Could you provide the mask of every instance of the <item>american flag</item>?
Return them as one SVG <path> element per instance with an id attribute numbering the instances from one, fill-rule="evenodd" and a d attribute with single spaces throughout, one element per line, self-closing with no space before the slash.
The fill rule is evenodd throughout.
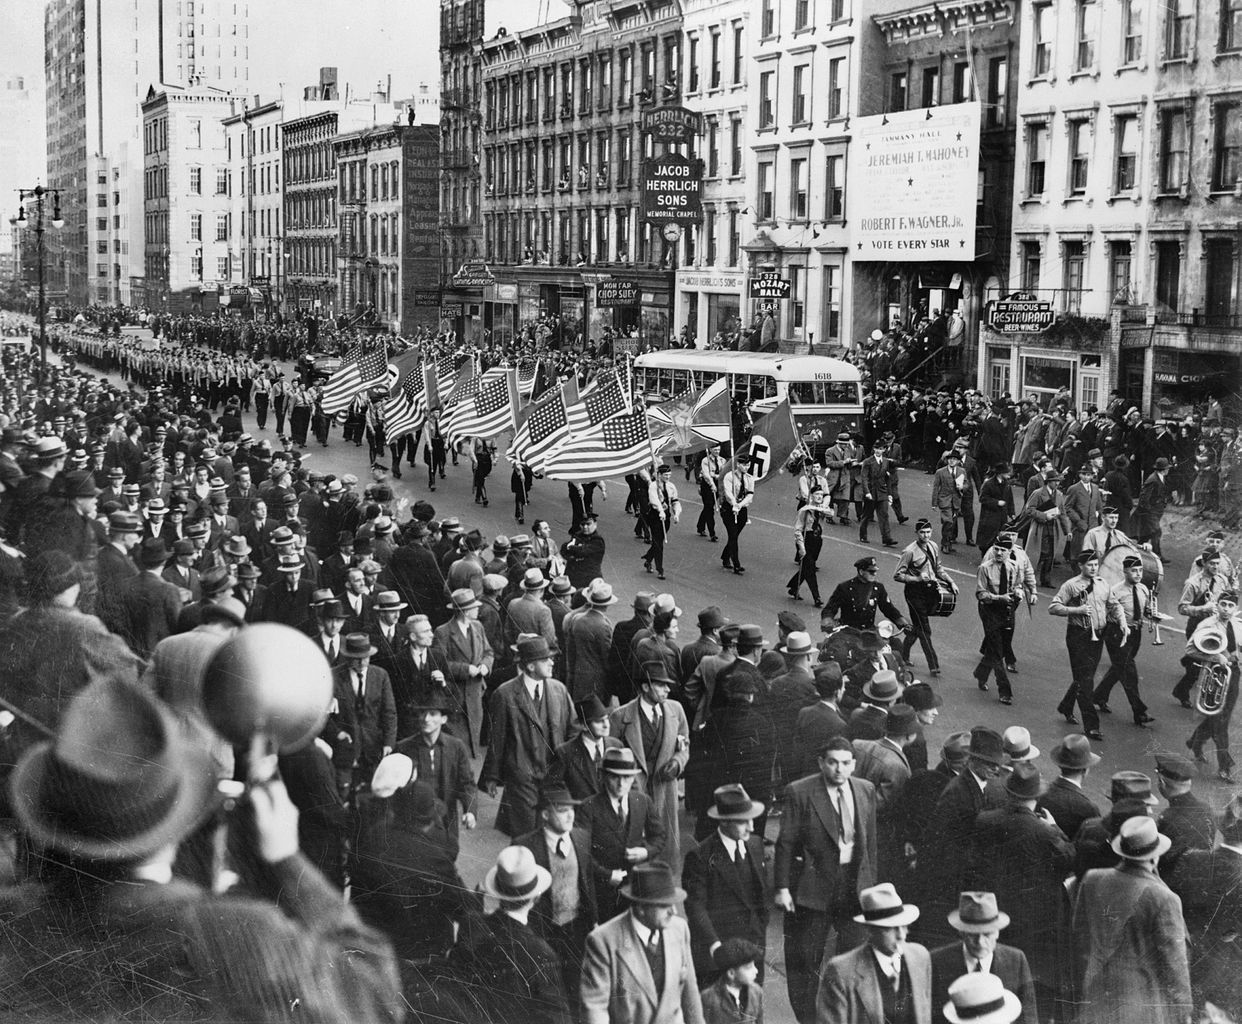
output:
<path id="1" fill-rule="evenodd" d="M 512 368 L 492 368 L 480 376 L 475 376 L 468 387 L 469 393 L 462 396 L 444 417 L 441 427 L 451 443 L 470 437 L 489 438 L 514 427 L 517 399 L 516 370 Z"/>
<path id="2" fill-rule="evenodd" d="M 425 421 L 427 408 L 426 397 L 426 385 L 427 367 L 415 353 L 406 353 L 397 357 L 394 363 L 400 375 L 398 385 L 383 406 L 388 440 L 392 441 L 405 434 L 417 432 Z"/>
<path id="3" fill-rule="evenodd" d="M 585 393 L 579 401 L 567 407 L 567 416 L 571 435 L 594 427 L 616 414 L 628 410 L 628 402 L 620 383 L 616 377 L 612 376 L 605 381 L 599 382 Z"/>
<path id="4" fill-rule="evenodd" d="M 385 348 L 382 343 L 365 348 L 360 344 L 354 347 L 346 356 L 343 364 L 324 385 L 321 397 L 321 407 L 325 415 L 332 416 L 347 408 L 356 395 L 378 385 L 384 384 L 387 378 L 388 368 Z"/>
<path id="5" fill-rule="evenodd" d="M 452 390 L 458 378 L 456 357 L 450 355 L 441 358 L 436 361 L 431 369 L 434 378 L 431 382 L 433 389 L 431 394 L 427 396 L 427 408 L 436 408 L 441 406 Z"/>
<path id="6" fill-rule="evenodd" d="M 549 479 L 588 481 L 632 472 L 652 462 L 652 449 L 645 408 L 639 408 L 633 411 L 617 414 L 582 433 L 574 433 L 570 439 L 548 457 L 544 472 Z"/>
<path id="7" fill-rule="evenodd" d="M 540 359 L 525 359 L 518 362 L 517 379 L 517 386 L 520 397 L 527 400 L 531 399 L 538 380 L 540 364 Z"/>
<path id="8" fill-rule="evenodd" d="M 551 451 L 568 436 L 567 407 L 579 401 L 576 377 L 571 377 L 559 387 L 546 393 L 531 407 L 526 418 L 515 433 L 513 441 L 508 451 L 509 458 L 519 460 L 529 465 L 536 472 L 542 472 L 547 453 Z"/>

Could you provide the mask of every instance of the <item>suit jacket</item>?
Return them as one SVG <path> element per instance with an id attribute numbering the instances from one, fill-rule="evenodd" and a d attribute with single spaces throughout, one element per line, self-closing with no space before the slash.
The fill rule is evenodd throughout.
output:
<path id="1" fill-rule="evenodd" d="M 613 624 L 604 611 L 596 609 L 587 609 L 582 614 L 568 617 L 563 624 L 566 674 L 566 683 L 575 701 L 595 695 L 606 701 L 609 693 L 608 686 L 609 652 L 614 630 Z"/>
<path id="2" fill-rule="evenodd" d="M 262 610 L 259 614 L 260 621 L 281 623 L 296 628 L 307 618 L 313 586 L 303 577 L 295 590 L 291 591 L 282 579 L 268 587 L 264 598 Z"/>
<path id="3" fill-rule="evenodd" d="M 1039 1024 L 1033 977 L 1025 953 L 1013 946 L 997 943 L 994 950 L 990 973 L 1000 978 L 1006 990 L 1018 996 L 1022 1004 L 1022 1014 L 1016 1019 L 1021 1024 Z M 967 972 L 964 950 L 960 940 L 932 950 L 930 954 L 932 971 L 932 1004 L 937 1020 L 941 1020 L 942 1007 L 949 1002 L 948 989 L 955 980 Z"/>
<path id="4" fill-rule="evenodd" d="M 457 822 L 463 813 L 476 813 L 477 793 L 469 752 L 465 742 L 443 730 L 435 747 L 429 747 L 420 734 L 399 740 L 394 750 L 410 757 L 418 771 L 418 780 L 432 785 L 431 759 L 433 748 L 439 756 L 438 779 L 433 787 L 436 795 L 446 808 L 449 822 L 448 833 L 455 838 L 457 834 Z"/>
<path id="5" fill-rule="evenodd" d="M 451 621 L 435 628 L 434 633 L 435 638 L 434 647 L 443 653 L 449 668 L 447 675 L 450 682 L 456 689 L 456 697 L 460 703 L 465 685 L 471 682 L 483 682 L 479 677 L 470 678 L 469 667 L 486 664 L 490 672 L 495 660 L 494 653 L 482 625 L 475 620 L 470 622 L 467 633 L 463 634 L 455 622 Z"/>
<path id="6" fill-rule="evenodd" d="M 178 631 L 177 626 L 182 604 L 177 588 L 159 577 L 145 571 L 126 581 L 120 593 L 125 626 L 123 635 L 133 651 L 140 657 L 147 659 L 160 641 Z"/>
<path id="7" fill-rule="evenodd" d="M 675 916 L 663 930 L 664 988 L 658 993 L 647 958 L 634 927 L 632 915 L 627 912 L 614 917 L 592 931 L 587 940 L 580 991 L 585 1021 L 589 1024 L 704 1024 L 703 1009 L 690 949 L 689 928 L 684 920 Z"/>
<path id="8" fill-rule="evenodd" d="M 603 790 L 603 782 L 599 772 L 582 739 L 580 734 L 556 748 L 552 763 L 549 767 L 547 779 L 549 785 L 563 785 L 576 800 L 585 800 Z M 604 750 L 622 747 L 620 741 L 610 736 L 604 739 Z"/>
<path id="9" fill-rule="evenodd" d="M 353 691 L 351 666 L 347 663 L 333 668 L 334 694 L 339 704 L 348 703 L 353 706 L 357 724 L 356 749 L 361 760 L 374 767 L 382 757 L 382 747 L 396 747 L 396 709 L 389 677 L 383 670 L 369 665 L 365 674 L 363 695 L 360 701 Z"/>
<path id="10" fill-rule="evenodd" d="M 796 778 L 817 772 L 818 752 L 826 741 L 836 736 L 845 736 L 848 732 L 847 723 L 837 708 L 827 705 L 821 700 L 814 704 L 803 708 L 798 713 L 794 734 L 794 745 L 797 755 L 797 770 L 792 778 Z"/>
<path id="11" fill-rule="evenodd" d="M 851 1024 L 884 1024 L 882 1000 L 873 952 L 869 944 L 865 944 L 831 959 L 825 968 L 817 998 L 817 1021 L 847 1021 Z M 932 1024 L 932 974 L 930 956 L 926 948 L 916 943 L 906 942 L 903 947 L 902 968 L 909 973 L 915 1024 Z"/>
<path id="12" fill-rule="evenodd" d="M 730 938 L 744 938 L 761 948 L 765 948 L 769 909 L 761 836 L 752 835 L 746 843 L 745 882 L 741 880 L 735 864 L 716 830 L 685 855 L 681 884 L 686 889 L 685 913 L 690 926 L 695 966 L 701 978 L 715 972 L 710 949 L 715 942 Z"/>
<path id="13" fill-rule="evenodd" d="M 897 749 L 885 740 L 857 740 L 853 743 L 857 760 L 855 776 L 870 781 L 876 790 L 877 816 L 891 818 L 900 798 L 903 789 L 911 776 L 911 769 L 905 752 Z"/>
<path id="14" fill-rule="evenodd" d="M 839 822 L 822 777 L 817 774 L 793 782 L 786 789 L 786 800 L 776 847 L 774 867 L 774 887 L 791 891 L 796 905 L 825 912 L 831 908 L 838 888 L 843 879 L 838 844 Z M 851 778 L 848 782 L 853 797 L 855 837 L 854 856 L 858 864 L 856 893 L 874 884 L 877 878 L 876 827 L 876 799 L 874 787 L 866 780 Z"/>
<path id="15" fill-rule="evenodd" d="M 161 574 L 163 579 L 178 587 L 190 591 L 189 601 L 197 602 L 201 597 L 201 588 L 198 570 L 192 567 L 182 570 L 173 560 L 166 565 Z"/>
<path id="16" fill-rule="evenodd" d="M 787 782 L 800 777 L 801 758 L 795 743 L 796 726 L 801 710 L 819 702 L 819 697 L 814 685 L 812 673 L 796 667 L 772 679 L 767 696 L 762 703 L 762 709 L 770 719 L 775 735 L 778 763 L 781 778 Z"/>
<path id="17" fill-rule="evenodd" d="M 677 677 L 688 681 L 703 658 L 713 655 L 718 655 L 722 649 L 720 644 L 709 637 L 700 637 L 682 647 L 680 653 L 680 675 Z"/>
<path id="18" fill-rule="evenodd" d="M 1084 533 L 1102 522 L 1102 511 L 1104 504 L 1103 494 L 1100 487 L 1096 483 L 1083 484 L 1080 480 L 1067 488 L 1063 507 L 1067 513 L 1071 529 L 1078 533 Z"/>
<path id="19" fill-rule="evenodd" d="M 544 715 L 540 714 L 528 693 L 523 678 L 519 676 L 498 686 L 491 698 L 491 736 L 480 778 L 481 783 L 493 782 L 509 788 L 519 785 L 533 785 L 542 780 L 557 748 L 566 741 L 572 716 L 569 694 L 562 683 L 554 679 L 543 680 Z"/>
<path id="20" fill-rule="evenodd" d="M 353 558 L 344 556 L 340 553 L 336 552 L 324 559 L 321 565 L 320 577 L 325 588 L 332 590 L 334 594 L 341 594 L 344 590 L 346 577 L 349 569 L 353 567 Z"/>
<path id="21" fill-rule="evenodd" d="M 943 513 L 947 512 L 953 514 L 959 513 L 962 507 L 962 494 L 958 490 L 955 475 L 951 467 L 945 466 L 936 471 L 933 478 L 931 498 L 931 503 Z"/>
<path id="22" fill-rule="evenodd" d="M 420 613 L 428 615 L 433 625 L 439 626 L 450 617 L 445 607 L 444 576 L 431 550 L 420 544 L 412 544 L 398 548 L 394 553 L 381 578 L 401 595 L 401 599 L 409 604 L 412 613 Z"/>
<path id="23" fill-rule="evenodd" d="M 218 550 L 227 538 L 237 535 L 240 531 L 237 517 L 225 514 L 223 523 L 218 522 L 214 515 L 208 517 L 210 532 L 207 547 L 213 550 Z"/>
<path id="24" fill-rule="evenodd" d="M 609 653 L 609 693 L 616 696 L 623 703 L 630 701 L 636 696 L 637 690 L 631 674 L 631 647 L 633 639 L 639 631 L 649 628 L 650 622 L 636 615 L 619 623 L 614 626 Z"/>
<path id="25" fill-rule="evenodd" d="M 540 600 L 535 600 L 528 597 L 517 597 L 509 603 L 505 617 L 505 638 L 510 645 L 516 643 L 519 634 L 526 633 L 542 636 L 550 646 L 556 646 L 557 639 L 551 613 L 548 607 Z"/>
<path id="26" fill-rule="evenodd" d="M 343 634 L 358 632 L 369 632 L 372 627 L 372 598 L 368 595 L 362 595 L 360 599 L 360 611 L 355 612 L 346 594 L 341 593 L 337 595 L 346 614 L 346 621 L 342 630 Z"/>
<path id="27" fill-rule="evenodd" d="M 956 905 L 956 894 L 965 889 L 966 859 L 974 836 L 976 818 L 984 806 L 984 793 L 969 769 L 965 769 L 948 783 L 941 793 L 926 827 L 919 862 L 919 874 L 926 880 L 927 892 Z"/>
<path id="28" fill-rule="evenodd" d="M 1083 822 L 1091 818 L 1099 817 L 1101 811 L 1080 787 L 1060 777 L 1051 783 L 1039 803 L 1039 807 L 1048 810 L 1065 837 L 1076 837 Z"/>
<path id="29" fill-rule="evenodd" d="M 493 1010 L 486 1019 L 507 1022 L 541 1021 L 550 1024 L 570 1024 L 571 1018 L 562 985 L 560 960 L 555 952 L 530 924 L 524 925 L 499 910 L 484 919 L 491 933 L 475 951 L 486 973 L 479 979 L 485 1004 L 493 1004 Z"/>
<path id="30" fill-rule="evenodd" d="M 884 458 L 878 458 L 874 455 L 866 458 L 862 463 L 860 471 L 861 475 L 863 494 L 871 494 L 871 499 L 878 502 L 891 496 L 894 489 L 892 481 L 894 475 L 892 459 Z"/>
<path id="31" fill-rule="evenodd" d="M 606 792 L 598 793 L 579 806 L 578 818 L 582 827 L 590 833 L 592 864 L 595 872 L 598 910 L 601 918 L 606 920 L 620 910 L 617 889 L 610 884 L 611 871 L 628 870 L 630 866 L 625 859 L 625 849 L 643 846 L 648 852 L 648 862 L 663 858 L 666 840 L 664 827 L 650 799 L 636 789 L 632 789 L 627 797 L 625 822 L 621 821 L 613 810 L 610 798 Z"/>
<path id="32" fill-rule="evenodd" d="M 578 914 L 575 921 L 589 930 L 598 924 L 594 867 L 591 858 L 591 843 L 589 834 L 584 828 L 574 827 L 568 835 L 577 859 L 577 885 L 579 901 Z M 531 911 L 530 922 L 537 934 L 547 940 L 552 933 L 553 897 L 550 888 L 539 899 Z M 551 871 L 551 860 L 544 829 L 540 827 L 515 839 L 514 844 L 525 846 L 531 850 L 537 864 Z"/>
<path id="33" fill-rule="evenodd" d="M 648 763 L 643 741 L 640 704 L 641 698 L 636 699 L 613 711 L 610 717 L 611 733 L 634 752 L 637 765 L 643 771 L 634 784 L 650 796 L 663 822 L 668 838 L 669 863 L 680 863 L 680 830 L 678 820 L 679 801 L 678 781 L 689 759 L 689 726 L 681 704 L 667 699 L 662 704 L 661 732 L 652 762 Z"/>
<path id="34" fill-rule="evenodd" d="M 713 1024 L 762 1024 L 764 1017 L 762 988 L 756 984 L 751 984 L 745 987 L 745 997 L 746 1007 L 743 1011 L 734 1004 L 727 992 L 724 979 L 719 977 L 716 982 L 701 991 L 701 997 L 705 1019 Z"/>
<path id="35" fill-rule="evenodd" d="M 109 630 L 124 637 L 127 623 L 122 596 L 126 583 L 138 574 L 139 570 L 133 560 L 110 543 L 99 549 L 96 560 L 96 611 L 100 619 Z"/>

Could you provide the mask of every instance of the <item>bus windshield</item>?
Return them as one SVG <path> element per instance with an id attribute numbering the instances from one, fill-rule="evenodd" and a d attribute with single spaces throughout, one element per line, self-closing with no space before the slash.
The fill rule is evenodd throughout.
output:
<path id="1" fill-rule="evenodd" d="M 843 381 L 797 381 L 789 383 L 788 394 L 791 405 L 856 405 L 859 401 L 857 382 Z"/>

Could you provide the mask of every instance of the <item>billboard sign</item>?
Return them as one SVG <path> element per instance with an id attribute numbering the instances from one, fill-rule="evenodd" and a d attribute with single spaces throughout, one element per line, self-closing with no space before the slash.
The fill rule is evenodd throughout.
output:
<path id="1" fill-rule="evenodd" d="M 1037 299 L 1036 295 L 1025 293 L 1015 293 L 1005 299 L 997 300 L 990 304 L 987 320 L 989 325 L 994 331 L 1004 334 L 1029 333 L 1041 333 L 1046 331 L 1055 323 L 1056 315 L 1051 302 Z"/>
<path id="2" fill-rule="evenodd" d="M 471 260 L 463 263 L 452 279 L 453 284 L 460 287 L 483 287 L 493 284 L 495 280 L 494 276 L 485 262 L 476 260 Z"/>
<path id="3" fill-rule="evenodd" d="M 644 111 L 641 118 L 641 130 L 646 133 L 650 133 L 656 141 L 676 144 L 687 143 L 702 132 L 702 115 L 680 106 L 668 106 Z"/>
<path id="4" fill-rule="evenodd" d="M 627 280 L 609 280 L 597 284 L 595 289 L 596 305 L 600 307 L 619 307 L 636 305 L 638 301 L 638 287 L 635 282 Z"/>
<path id="5" fill-rule="evenodd" d="M 949 261 L 969 262 L 975 259 L 975 234 L 979 167 L 980 103 L 972 102 L 855 118 L 848 173 L 853 181 L 867 183 L 851 191 L 850 213 L 854 245 L 852 255 L 856 260 L 894 262 Z"/>
<path id="6" fill-rule="evenodd" d="M 658 223 L 697 223 L 701 217 L 701 175 L 697 173 L 694 162 L 687 158 L 671 153 L 645 160 L 643 167 L 642 214 L 647 221 Z"/>
<path id="7" fill-rule="evenodd" d="M 765 272 L 751 279 L 749 285 L 751 299 L 785 299 L 789 297 L 791 288 L 790 280 L 782 278 L 777 272 Z"/>

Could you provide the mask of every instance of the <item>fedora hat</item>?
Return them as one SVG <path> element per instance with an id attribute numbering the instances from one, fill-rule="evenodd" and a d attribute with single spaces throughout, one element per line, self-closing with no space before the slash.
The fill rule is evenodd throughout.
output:
<path id="1" fill-rule="evenodd" d="M 587 603 L 593 607 L 600 608 L 609 606 L 618 602 L 612 586 L 601 578 L 597 578 L 592 580 L 582 593 Z"/>
<path id="2" fill-rule="evenodd" d="M 712 605 L 703 609 L 698 613 L 697 620 L 699 629 L 704 632 L 722 627 L 727 622 L 719 606 Z"/>
<path id="3" fill-rule="evenodd" d="M 336 619 L 346 620 L 348 616 L 344 610 L 342 603 L 339 599 L 334 597 L 324 601 L 317 606 L 317 613 L 321 620 Z"/>
<path id="4" fill-rule="evenodd" d="M 247 561 L 239 564 L 236 571 L 238 579 L 258 579 L 261 574 L 260 568 L 251 562 Z"/>
<path id="5" fill-rule="evenodd" d="M 1032 761 L 1019 761 L 1013 765 L 1012 769 L 1005 781 L 1005 789 L 1010 795 L 1020 800 L 1036 799 L 1043 795 L 1047 788 L 1043 782 L 1038 768 Z"/>
<path id="6" fill-rule="evenodd" d="M 740 624 L 736 642 L 739 647 L 747 647 L 756 648 L 765 646 L 766 642 L 764 638 L 762 627 L 756 624 Z"/>
<path id="7" fill-rule="evenodd" d="M 575 710 L 580 720 L 584 723 L 608 718 L 609 712 L 597 695 L 592 695 L 575 703 Z"/>
<path id="8" fill-rule="evenodd" d="M 453 706 L 447 694 L 442 688 L 435 687 L 425 691 L 425 696 L 407 705 L 408 709 L 416 712 L 426 710 L 436 710 L 447 713 L 453 710 Z"/>
<path id="9" fill-rule="evenodd" d="M 707 816 L 715 820 L 728 821 L 745 821 L 752 820 L 762 814 L 765 808 L 763 803 L 751 799 L 741 784 L 733 783 L 716 788 L 713 795 L 714 803 L 707 811 Z"/>
<path id="10" fill-rule="evenodd" d="M 544 637 L 535 635 L 522 634 L 512 648 L 515 654 L 515 660 L 519 665 L 534 661 L 548 659 L 553 657 L 553 651 Z"/>
<path id="11" fill-rule="evenodd" d="M 1161 856 L 1169 850 L 1172 844 L 1171 839 L 1159 832 L 1155 820 L 1145 814 L 1127 819 L 1121 825 L 1117 834 L 1110 842 L 1112 851 L 1125 860 L 1144 860 Z"/>
<path id="12" fill-rule="evenodd" d="M 497 573 L 486 573 L 482 579 L 482 585 L 485 592 L 493 594 L 499 594 L 503 592 L 508 585 L 508 580 L 504 575 Z"/>
<path id="13" fill-rule="evenodd" d="M 169 509 L 162 498 L 156 497 L 151 497 L 146 504 L 146 511 L 149 516 L 165 515 Z"/>
<path id="14" fill-rule="evenodd" d="M 172 548 L 172 555 L 177 556 L 191 555 L 195 554 L 195 548 L 192 540 L 185 538 L 174 541 Z"/>
<path id="15" fill-rule="evenodd" d="M 1127 770 L 1115 773 L 1110 779 L 1110 794 L 1109 799 L 1113 802 L 1124 799 L 1138 799 L 1151 806 L 1157 804 L 1159 800 L 1152 791 L 1152 783 L 1150 777 L 1140 772 Z"/>
<path id="16" fill-rule="evenodd" d="M 904 737 L 918 732 L 916 713 L 913 708 L 904 703 L 898 703 L 889 708 L 885 724 L 885 735 L 889 737 Z"/>
<path id="17" fill-rule="evenodd" d="M 232 556 L 244 558 L 250 554 L 252 549 L 245 537 L 239 535 L 235 535 L 228 538 L 224 543 L 223 553 Z"/>
<path id="18" fill-rule="evenodd" d="M 616 747 L 604 750 L 601 767 L 602 771 L 618 775 L 637 775 L 642 773 L 642 769 L 638 767 L 634 753 L 629 747 Z"/>
<path id="19" fill-rule="evenodd" d="M 562 575 L 554 578 L 551 582 L 550 589 L 550 593 L 555 596 L 563 597 L 575 593 L 575 588 L 568 578 Z"/>
<path id="20" fill-rule="evenodd" d="M 200 574 L 200 589 L 203 596 L 208 597 L 228 592 L 233 586 L 232 579 L 227 568 L 222 565 L 216 565 Z"/>
<path id="21" fill-rule="evenodd" d="M 895 701 L 900 694 L 901 688 L 895 672 L 891 670 L 882 670 L 876 672 L 863 688 L 863 696 L 870 700 L 884 702 Z"/>
<path id="22" fill-rule="evenodd" d="M 89 471 L 84 470 L 72 473 L 66 476 L 64 486 L 66 496 L 72 498 L 86 497 L 93 498 L 98 496 L 100 492 L 94 481 L 93 477 Z"/>
<path id="23" fill-rule="evenodd" d="M 548 582 L 539 568 L 529 568 L 525 572 L 521 582 L 521 589 L 527 592 L 534 592 L 542 590 L 548 586 Z"/>
<path id="24" fill-rule="evenodd" d="M 552 881 L 550 872 L 536 863 L 534 853 L 526 846 L 510 846 L 501 850 L 494 865 L 487 873 L 483 881 L 484 892 L 501 902 L 523 902 L 535 900 L 550 888 Z"/>
<path id="25" fill-rule="evenodd" d="M 812 653 L 816 648 L 807 632 L 795 631 L 788 634 L 784 644 L 778 648 L 779 653 L 791 656 L 799 656 Z"/>
<path id="26" fill-rule="evenodd" d="M 450 601 L 447 607 L 454 612 L 462 612 L 479 607 L 481 603 L 471 588 L 460 588 L 452 592 Z"/>
<path id="27" fill-rule="evenodd" d="M 51 461 L 68 455 L 68 451 L 64 443 L 60 438 L 52 437 L 40 437 L 33 446 L 32 455 L 40 461 Z"/>
<path id="28" fill-rule="evenodd" d="M 555 786 L 541 789 L 538 802 L 538 808 L 553 806 L 576 806 L 585 802 L 574 798 L 567 788 L 563 786 Z"/>
<path id="29" fill-rule="evenodd" d="M 895 927 L 912 924 L 919 916 L 919 908 L 902 902 L 893 884 L 885 882 L 865 889 L 858 895 L 862 913 L 853 917 L 854 922 L 875 927 Z"/>
<path id="30" fill-rule="evenodd" d="M 196 520 L 185 526 L 186 535 L 192 537 L 205 537 L 209 535 L 210 531 L 210 524 L 205 520 Z"/>
<path id="31" fill-rule="evenodd" d="M 25 562 L 25 574 L 27 593 L 32 603 L 43 604 L 83 580 L 81 569 L 68 554 L 57 549 L 50 549 L 32 556 Z"/>
<path id="32" fill-rule="evenodd" d="M 1005 729 L 1002 735 L 1002 742 L 1006 756 L 1010 762 L 1033 761 L 1040 756 L 1039 748 L 1032 745 L 1029 730 L 1020 726 L 1012 726 Z"/>
<path id="33" fill-rule="evenodd" d="M 377 649 L 371 643 L 367 633 L 351 633 L 346 636 L 341 652 L 344 657 L 352 659 L 359 659 L 373 656 L 377 653 Z"/>
<path id="34" fill-rule="evenodd" d="M 1053 763 L 1062 768 L 1073 770 L 1086 769 L 1100 762 L 1101 756 L 1092 752 L 1089 739 L 1083 734 L 1076 733 L 1067 735 L 1051 751 L 1049 756 Z"/>
<path id="35" fill-rule="evenodd" d="M 675 885 L 671 869 L 662 863 L 656 862 L 649 864 L 641 864 L 630 872 L 627 883 L 620 887 L 620 894 L 631 902 L 649 904 L 668 905 L 682 901 L 687 897 L 685 890 Z"/>
<path id="36" fill-rule="evenodd" d="M 959 977 L 948 988 L 949 1002 L 943 1005 L 944 1018 L 952 1024 L 1010 1024 L 1022 1014 L 1022 1003 L 1015 994 L 1006 990 L 1000 976 L 991 973 L 973 972 Z"/>
<path id="37" fill-rule="evenodd" d="M 140 545 L 138 553 L 138 560 L 143 567 L 148 569 L 162 566 L 171 556 L 163 537 L 145 538 Z"/>
<path id="38" fill-rule="evenodd" d="M 308 605 L 313 608 L 319 607 L 334 599 L 335 595 L 330 588 L 315 588 L 312 592 Z"/>
<path id="39" fill-rule="evenodd" d="M 1002 736 L 990 727 L 976 726 L 971 729 L 970 733 L 969 756 L 998 765 L 1004 765 L 1005 759 Z"/>
<path id="40" fill-rule="evenodd" d="M 864 630 L 859 633 L 858 644 L 860 651 L 867 653 L 879 653 L 889 646 L 888 639 L 881 636 L 877 630 Z"/>
<path id="41" fill-rule="evenodd" d="M 948 914 L 948 921 L 951 927 L 960 932 L 981 933 L 1001 931 L 1009 925 L 1010 921 L 1009 915 L 999 911 L 995 894 L 990 892 L 966 891 L 959 894 L 958 908 Z"/>
<path id="42" fill-rule="evenodd" d="M 122 511 L 115 511 L 110 514 L 108 524 L 109 531 L 116 534 L 135 533 L 141 532 L 142 527 L 140 518 L 133 513 Z"/>
<path id="43" fill-rule="evenodd" d="M 16 766 L 10 786 L 15 816 L 36 845 L 88 860 L 113 862 L 139 860 L 186 837 L 213 806 L 217 779 L 208 753 L 186 742 L 172 714 L 152 695 L 137 685 L 106 677 L 90 684 L 70 700 L 54 739 L 34 745 Z"/>
<path id="44" fill-rule="evenodd" d="M 407 607 L 407 603 L 402 601 L 398 592 L 389 590 L 379 592 L 376 596 L 373 605 L 374 611 L 398 611 Z"/>

